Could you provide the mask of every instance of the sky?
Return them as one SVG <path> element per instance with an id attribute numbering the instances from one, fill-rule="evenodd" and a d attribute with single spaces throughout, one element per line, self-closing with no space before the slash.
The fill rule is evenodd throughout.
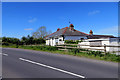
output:
<path id="1" fill-rule="evenodd" d="M 104 35 L 111 35 L 118 36 L 118 3 L 116 2 L 3 2 L 2 5 L 2 36 L 11 37 L 21 38 L 23 36 L 27 36 L 28 34 L 30 35 L 40 27 L 45 25 L 48 31 L 50 30 L 53 32 L 54 32 L 59 28 L 69 27 L 70 24 L 69 21 L 74 25 L 75 29 L 88 34 L 90 30 L 93 30 L 93 34 Z"/>
<path id="2" fill-rule="evenodd" d="M 2 2 L 119 2 L 119 0 L 2 0 Z"/>

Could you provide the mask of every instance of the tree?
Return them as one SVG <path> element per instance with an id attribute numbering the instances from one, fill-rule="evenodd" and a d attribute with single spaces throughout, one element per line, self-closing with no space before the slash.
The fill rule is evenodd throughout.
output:
<path id="1" fill-rule="evenodd" d="M 20 40 L 16 38 L 11 38 L 11 43 L 19 45 Z"/>
<path id="2" fill-rule="evenodd" d="M 47 33 L 47 35 L 53 34 L 52 33 L 52 31 L 50 29 Z"/>
<path id="3" fill-rule="evenodd" d="M 47 34 L 48 36 L 48 33 L 45 26 L 40 26 L 42 27 L 38 28 L 36 32 L 33 32 L 32 36 L 35 38 L 44 38 Z"/>
<path id="4" fill-rule="evenodd" d="M 7 42 L 7 38 L 5 37 L 3 37 L 2 40 L 2 42 Z"/>
<path id="5" fill-rule="evenodd" d="M 27 43 L 27 38 L 23 36 L 21 41 L 23 44 L 27 44 L 26 41 Z"/>
<path id="6" fill-rule="evenodd" d="M 31 37 L 29 37 L 28 42 L 28 44 L 34 44 L 34 39 L 31 35 Z"/>

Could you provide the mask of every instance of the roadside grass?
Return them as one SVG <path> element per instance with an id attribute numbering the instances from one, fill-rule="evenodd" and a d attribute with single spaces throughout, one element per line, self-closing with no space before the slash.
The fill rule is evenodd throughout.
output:
<path id="1" fill-rule="evenodd" d="M 109 53 L 103 54 L 102 52 L 98 51 L 88 51 L 85 49 L 70 49 L 67 51 L 58 50 L 58 48 L 53 46 L 45 46 L 41 45 L 33 46 L 24 46 L 20 45 L 22 46 L 15 45 L 11 45 L 7 46 L 3 45 L 2 47 L 5 48 L 9 47 L 7 48 L 17 48 L 26 49 L 39 51 L 43 51 L 53 53 L 63 54 L 67 55 L 71 55 L 80 57 L 84 57 L 94 59 L 108 61 L 116 62 L 120 62 L 120 56 L 115 54 L 111 54 Z"/>

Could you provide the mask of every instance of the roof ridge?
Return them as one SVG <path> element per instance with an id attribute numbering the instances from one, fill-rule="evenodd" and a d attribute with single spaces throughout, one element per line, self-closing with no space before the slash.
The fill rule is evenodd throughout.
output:
<path id="1" fill-rule="evenodd" d="M 104 35 L 107 36 L 114 36 L 112 35 Z M 97 35 L 96 33 L 95 35 Z"/>
<path id="2" fill-rule="evenodd" d="M 46 38 L 53 34 L 54 34 L 58 31 L 54 32 L 45 37 Z"/>
<path id="3" fill-rule="evenodd" d="M 65 28 L 60 28 L 62 29 L 67 28 L 69 27 L 63 27 Z"/>
<path id="4" fill-rule="evenodd" d="M 57 32 L 59 31 L 57 31 L 55 32 L 54 33 L 47 35 L 49 36 L 44 37 L 46 38 L 51 35 L 56 33 Z M 59 30 L 66 28 L 67 28 L 69 27 L 66 27 L 62 28 Z"/>
<path id="5" fill-rule="evenodd" d="M 66 31 L 68 27 L 65 27 L 65 29 L 63 33 L 62 33 L 63 35 Z"/>
<path id="6" fill-rule="evenodd" d="M 74 29 L 76 31 L 86 35 L 90 35 L 89 34 L 79 31 Z"/>
<path id="7" fill-rule="evenodd" d="M 115 37 L 113 35 L 92 35 L 95 36 L 108 36 Z"/>

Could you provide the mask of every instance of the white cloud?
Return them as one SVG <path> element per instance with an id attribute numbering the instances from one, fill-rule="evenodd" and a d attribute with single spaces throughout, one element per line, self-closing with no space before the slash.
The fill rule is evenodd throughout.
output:
<path id="1" fill-rule="evenodd" d="M 33 23 L 33 22 L 37 21 L 37 18 L 32 18 L 28 20 L 29 23 Z"/>
<path id="2" fill-rule="evenodd" d="M 100 13 L 100 11 L 98 10 L 94 10 L 96 11 L 92 11 L 87 14 L 89 15 L 94 15 Z"/>
<path id="3" fill-rule="evenodd" d="M 29 31 L 34 29 L 30 28 L 25 28 L 27 29 L 23 29 Z"/>

